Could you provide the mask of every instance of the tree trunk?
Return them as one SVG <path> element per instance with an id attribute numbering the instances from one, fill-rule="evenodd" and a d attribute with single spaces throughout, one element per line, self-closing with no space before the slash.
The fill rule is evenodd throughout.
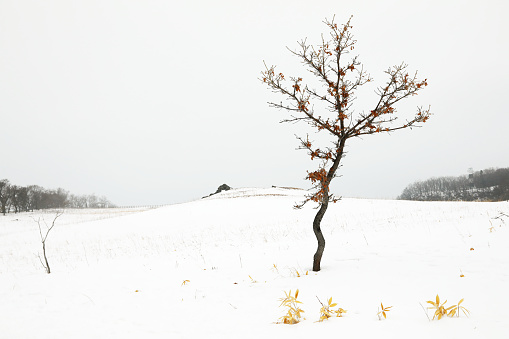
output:
<path id="1" fill-rule="evenodd" d="M 52 273 L 51 272 L 49 264 L 47 258 L 45 248 L 45 238 L 43 242 L 42 241 L 43 249 L 43 254 L 45 262 L 45 267 L 48 274 Z"/>
<path id="2" fill-rule="evenodd" d="M 328 206 L 328 196 L 327 199 L 321 206 L 314 219 L 313 224 L 313 230 L 317 239 L 318 243 L 317 250 L 314 256 L 313 265 L 313 271 L 317 272 L 320 271 L 320 265 L 322 256 L 325 246 L 325 240 L 320 227 L 321 222 L 326 211 Z"/>
<path id="3" fill-rule="evenodd" d="M 317 239 L 318 245 L 317 250 L 314 256 L 313 265 L 313 271 L 317 272 L 320 271 L 320 267 L 322 255 L 324 251 L 325 245 L 325 240 L 322 232 L 320 226 L 323 218 L 328 207 L 329 199 L 329 187 L 330 183 L 334 177 L 337 170 L 339 166 L 343 153 L 345 143 L 345 139 L 342 139 L 339 146 L 336 158 L 335 158 L 334 162 L 327 175 L 327 179 L 322 188 L 323 192 L 323 199 L 320 208 L 317 213 L 314 219 L 313 224 L 313 230 Z"/>

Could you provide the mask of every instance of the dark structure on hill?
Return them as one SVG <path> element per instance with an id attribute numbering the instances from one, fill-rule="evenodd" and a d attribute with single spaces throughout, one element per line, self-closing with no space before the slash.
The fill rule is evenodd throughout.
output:
<path id="1" fill-rule="evenodd" d="M 221 191 L 226 191 L 231 189 L 231 187 L 226 184 L 221 184 L 223 185 L 220 185 L 216 191 L 217 192 L 212 193 L 207 196 L 202 197 L 202 198 L 206 198 L 218 193 L 223 192 Z"/>

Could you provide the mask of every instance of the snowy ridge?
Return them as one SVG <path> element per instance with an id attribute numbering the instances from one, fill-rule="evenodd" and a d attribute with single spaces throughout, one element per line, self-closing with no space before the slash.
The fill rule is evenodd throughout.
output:
<path id="1" fill-rule="evenodd" d="M 297 188 L 276 187 L 266 188 L 254 188 L 233 188 L 227 191 L 223 191 L 205 198 L 203 199 L 214 199 L 237 198 L 244 198 L 258 196 L 273 196 L 296 197 L 301 197 L 303 198 L 307 191 Z"/>

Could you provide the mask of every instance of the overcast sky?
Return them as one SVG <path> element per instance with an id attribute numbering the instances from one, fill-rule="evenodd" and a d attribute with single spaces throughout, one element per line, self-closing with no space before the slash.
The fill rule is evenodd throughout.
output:
<path id="1" fill-rule="evenodd" d="M 509 71 L 509 5 L 506 0 L 462 1 L 356 1 L 205 1 L 141 0 L 0 0 L 0 179 L 5 178 L 18 185 L 36 184 L 48 188 L 61 187 L 73 193 L 104 195 L 117 204 L 160 204 L 188 201 L 213 192 L 223 182 L 235 187 L 278 185 L 307 188 L 306 171 L 315 169 L 305 152 L 295 150 L 298 144 L 294 134 L 310 132 L 303 126 L 278 123 L 287 116 L 284 112 L 269 108 L 266 101 L 278 100 L 258 79 L 264 60 L 286 74 L 310 77 L 284 47 L 296 47 L 299 40 L 307 37 L 309 43 L 319 43 L 320 33 L 328 33 L 322 19 L 336 15 L 337 23 L 345 23 L 352 14 L 353 33 L 358 42 L 355 51 L 375 82 L 358 94 L 355 109 L 359 111 L 373 109 L 375 87 L 385 81 L 384 70 L 403 61 L 421 77 L 428 79 L 429 87 L 397 108 L 402 117 L 413 114 L 417 106 L 430 106 L 434 115 L 422 128 L 397 132 L 389 136 L 375 135 L 351 141 L 338 178 L 333 186 L 334 193 L 348 197 L 394 198 L 410 183 L 431 177 L 466 174 L 469 168 L 509 167 L 509 111 L 507 102 Z"/>

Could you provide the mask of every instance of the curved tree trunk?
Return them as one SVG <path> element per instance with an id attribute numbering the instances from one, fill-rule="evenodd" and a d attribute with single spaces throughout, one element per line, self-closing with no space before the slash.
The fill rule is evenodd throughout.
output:
<path id="1" fill-rule="evenodd" d="M 320 271 L 320 265 L 322 256 L 325 246 L 325 240 L 320 227 L 321 222 L 326 211 L 328 206 L 328 195 L 327 200 L 322 204 L 314 219 L 313 224 L 313 230 L 317 239 L 318 243 L 317 251 L 314 256 L 313 265 L 313 271 Z"/>
<path id="2" fill-rule="evenodd" d="M 317 250 L 314 256 L 313 263 L 313 271 L 320 271 L 321 259 L 324 251 L 325 245 L 325 240 L 320 226 L 323 218 L 328 207 L 329 199 L 329 185 L 332 180 L 333 179 L 341 161 L 345 144 L 345 139 L 341 139 L 336 157 L 334 160 L 334 162 L 327 175 L 327 179 L 322 188 L 323 192 L 323 197 L 320 208 L 315 216 L 313 223 L 313 230 L 317 239 L 318 245 Z"/>

